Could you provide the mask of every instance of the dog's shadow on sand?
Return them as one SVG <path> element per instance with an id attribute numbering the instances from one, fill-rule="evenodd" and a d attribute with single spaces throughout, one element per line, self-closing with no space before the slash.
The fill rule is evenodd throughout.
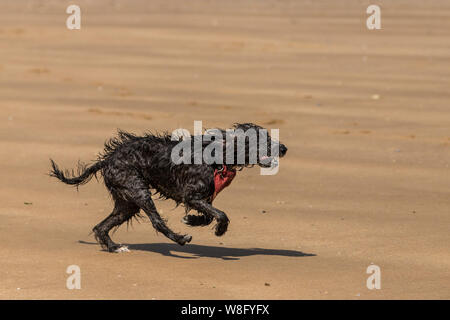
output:
<path id="1" fill-rule="evenodd" d="M 159 253 L 161 255 L 185 259 L 196 259 L 204 257 L 213 258 L 219 258 L 225 260 L 238 260 L 242 257 L 257 255 L 285 256 L 290 257 L 301 257 L 316 256 L 315 254 L 305 253 L 300 251 L 276 249 L 250 248 L 246 249 L 240 248 L 234 248 L 218 246 L 210 246 L 190 244 L 183 246 L 173 243 L 148 243 L 144 244 L 126 244 L 131 251 L 135 250 Z M 97 243 L 84 241 L 80 240 L 79 243 L 93 245 L 93 244 L 98 245 Z"/>

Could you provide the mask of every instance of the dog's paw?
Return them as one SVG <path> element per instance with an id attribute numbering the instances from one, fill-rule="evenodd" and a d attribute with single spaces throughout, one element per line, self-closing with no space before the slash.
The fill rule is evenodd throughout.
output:
<path id="1" fill-rule="evenodd" d="M 185 235 L 179 240 L 176 242 L 180 245 L 183 245 L 190 242 L 192 240 L 192 236 L 187 234 Z"/>
<path id="2" fill-rule="evenodd" d="M 126 252 L 130 252 L 130 251 L 127 246 L 122 245 L 120 246 L 113 251 L 117 253 Z"/>
<path id="3" fill-rule="evenodd" d="M 226 232 L 228 227 L 228 223 L 218 223 L 215 228 L 215 235 L 218 236 L 222 236 Z"/>

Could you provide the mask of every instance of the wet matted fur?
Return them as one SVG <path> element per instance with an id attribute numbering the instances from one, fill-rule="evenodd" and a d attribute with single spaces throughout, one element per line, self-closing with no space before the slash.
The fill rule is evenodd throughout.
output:
<path id="1" fill-rule="evenodd" d="M 69 185 L 79 186 L 88 182 L 99 171 L 114 201 L 114 208 L 111 214 L 93 228 L 96 239 L 103 248 L 110 252 L 126 251 L 127 248 L 113 242 L 109 235 L 110 230 L 128 221 L 138 215 L 141 209 L 148 217 L 156 230 L 175 242 L 181 245 L 191 241 L 192 237 L 187 234 L 183 235 L 173 232 L 166 224 L 159 214 L 152 199 L 152 195 L 158 194 L 162 199 L 172 199 L 178 204 L 184 205 L 186 209 L 186 215 L 182 221 L 191 226 L 200 226 L 209 225 L 214 219 L 218 222 L 215 228 L 215 234 L 221 237 L 227 230 L 229 220 L 226 214 L 212 205 L 215 194 L 215 173 L 224 169 L 223 165 L 214 163 L 188 164 L 175 164 L 171 157 L 172 149 L 180 142 L 171 140 L 170 134 L 146 134 L 142 136 L 137 136 L 120 130 L 118 136 L 105 143 L 104 151 L 99 157 L 96 162 L 89 166 L 79 163 L 78 174 L 60 170 L 55 162 L 51 160 L 52 169 L 50 175 Z M 233 136 L 235 146 L 232 158 L 234 162 L 226 164 L 226 169 L 235 172 L 237 168 L 241 169 L 250 165 L 249 152 L 256 149 L 250 145 L 248 138 L 244 137 L 245 145 L 245 152 L 244 163 L 238 164 L 237 134 Z M 267 154 L 272 155 L 272 149 L 278 147 L 280 157 L 284 156 L 287 151 L 286 145 L 273 141 L 267 133 Z M 234 129 L 241 129 L 244 133 L 251 129 L 257 133 L 263 128 L 252 123 L 234 124 Z M 271 166 L 267 162 L 268 157 L 261 157 L 257 155 L 257 164 L 262 167 Z M 215 140 L 204 139 L 202 145 L 203 150 Z M 227 135 L 226 130 L 220 130 L 224 142 Z M 227 149 L 223 143 L 223 157 L 225 160 Z M 199 215 L 187 214 L 191 209 L 197 211 Z M 260 137 L 258 133 L 257 144 L 259 150 Z"/>

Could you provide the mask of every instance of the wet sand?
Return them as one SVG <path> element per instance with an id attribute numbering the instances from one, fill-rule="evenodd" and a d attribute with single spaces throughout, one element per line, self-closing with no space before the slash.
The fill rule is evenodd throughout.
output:
<path id="1" fill-rule="evenodd" d="M 81 30 L 69 31 L 65 26 L 67 1 L 13 1 L 2 1 L 0 12 L 0 239 L 0 299 L 436 299 L 450 299 L 449 213 L 450 209 L 450 3 L 446 1 L 379 1 L 382 9 L 382 30 L 369 31 L 365 25 L 367 1 L 142 1 L 77 1 L 82 11 Z M 80 187 L 79 192 L 47 176 L 50 156 L 65 168 L 73 168 L 77 162 L 94 160 L 105 142 L 118 128 L 136 133 L 186 128 L 192 132 L 194 120 L 202 120 L 204 128 L 228 127 L 235 122 L 254 122 L 269 128 L 280 128 L 280 140 L 290 148 L 276 176 L 261 176 L 257 168 L 243 170 L 214 203 L 231 217 L 230 229 L 222 238 L 215 237 L 211 227 L 190 228 L 180 223 L 185 211 L 170 201 L 155 202 L 173 230 L 193 235 L 192 243 L 182 248 L 157 234 L 147 220 L 117 230 L 112 239 L 129 245 L 131 253 L 111 254 L 101 251 L 89 231 L 111 211 L 113 205 L 101 181 Z M 81 267 L 81 290 L 66 289 L 66 267 L 75 264 Z M 366 268 L 373 263 L 381 268 L 381 290 L 368 290 Z"/>

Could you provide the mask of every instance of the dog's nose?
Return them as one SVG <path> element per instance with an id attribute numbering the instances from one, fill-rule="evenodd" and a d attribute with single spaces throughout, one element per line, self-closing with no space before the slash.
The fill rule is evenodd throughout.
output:
<path id="1" fill-rule="evenodd" d="M 280 155 L 283 156 L 285 155 L 288 149 L 287 148 L 285 145 L 280 145 L 279 151 L 280 149 Z"/>

